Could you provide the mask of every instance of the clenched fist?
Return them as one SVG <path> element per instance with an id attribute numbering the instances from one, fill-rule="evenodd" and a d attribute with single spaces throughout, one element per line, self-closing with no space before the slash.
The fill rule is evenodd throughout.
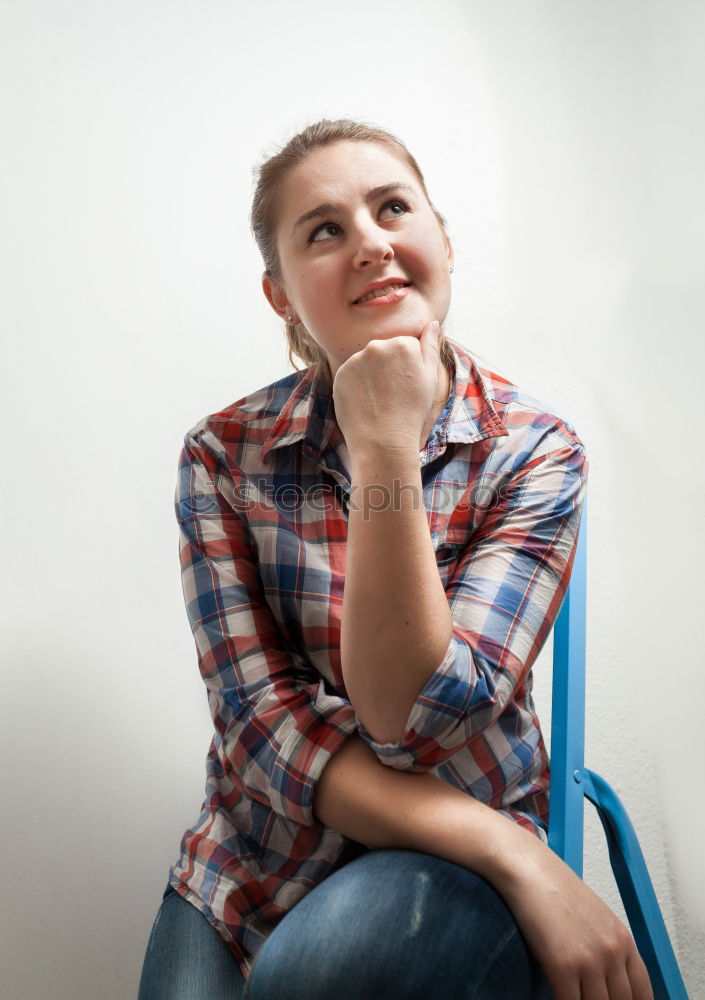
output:
<path id="1" fill-rule="evenodd" d="M 419 339 L 412 336 L 400 336 L 385 340 L 373 340 L 343 363 L 337 371 L 332 388 L 336 419 L 351 457 L 357 455 L 366 448 L 376 445 L 387 447 L 419 447 L 420 440 L 438 393 L 443 371 L 439 351 L 439 323 L 434 320 L 424 328 Z"/>

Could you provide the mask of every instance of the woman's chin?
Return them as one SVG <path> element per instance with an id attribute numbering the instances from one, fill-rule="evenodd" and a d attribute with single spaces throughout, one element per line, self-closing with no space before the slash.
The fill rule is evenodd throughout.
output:
<path id="1" fill-rule="evenodd" d="M 390 339 L 396 336 L 410 336 L 419 339 L 424 330 L 432 320 L 423 316 L 389 316 L 378 316 L 378 321 L 372 325 L 374 329 L 373 339 Z"/>

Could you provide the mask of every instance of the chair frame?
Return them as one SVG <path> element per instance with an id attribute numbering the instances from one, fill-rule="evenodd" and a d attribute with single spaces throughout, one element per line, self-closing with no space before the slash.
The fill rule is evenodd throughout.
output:
<path id="1" fill-rule="evenodd" d="M 585 499 L 571 579 L 554 628 L 550 800 L 548 841 L 550 846 L 582 879 L 583 860 L 584 798 L 588 799 L 596 808 L 606 835 L 611 865 L 635 942 L 648 971 L 656 1000 L 689 1000 L 636 833 L 618 796 L 604 778 L 584 767 L 586 639 L 587 562 L 586 527 L 587 503 Z"/>

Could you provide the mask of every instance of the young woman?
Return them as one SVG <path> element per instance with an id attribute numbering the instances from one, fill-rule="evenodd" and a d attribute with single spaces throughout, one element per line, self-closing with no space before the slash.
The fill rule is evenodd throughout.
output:
<path id="1" fill-rule="evenodd" d="M 572 569 L 587 472 L 584 447 L 569 422 L 476 361 L 442 332 L 450 302 L 453 253 L 444 218 L 431 204 L 418 163 L 394 135 L 359 122 L 324 120 L 304 130 L 260 168 L 250 220 L 265 265 L 263 293 L 285 323 L 290 351 L 308 366 L 203 419 L 185 436 L 176 495 L 184 594 L 214 723 L 202 815 L 185 834 L 147 946 L 139 1000 L 418 998 L 426 1000 L 478 997 L 517 1000 L 554 995 L 559 1000 L 650 1000 L 648 976 L 628 931 L 609 909 L 547 846 L 549 761 L 532 701 L 532 666 L 556 618 Z"/>

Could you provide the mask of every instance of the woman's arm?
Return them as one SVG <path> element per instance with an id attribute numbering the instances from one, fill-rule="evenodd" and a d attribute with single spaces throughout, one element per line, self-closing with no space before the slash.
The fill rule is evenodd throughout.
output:
<path id="1" fill-rule="evenodd" d="M 436 564 L 425 510 L 409 510 L 412 504 L 350 511 L 340 659 L 347 691 L 361 723 L 361 736 L 386 764 L 402 770 L 431 770 L 474 742 L 475 751 L 503 767 L 509 780 L 517 768 L 498 725 L 505 712 L 520 713 L 525 681 L 555 621 L 571 575 L 587 478 L 587 461 L 581 441 L 556 417 L 550 425 L 540 413 L 535 424 L 492 464 L 473 469 L 485 507 L 473 507 L 476 485 L 457 486 L 451 518 L 454 539 L 464 538 L 444 589 Z M 359 449 L 351 461 L 352 478 L 359 495 L 373 495 L 374 478 L 419 490 L 418 455 L 370 448 Z M 377 735 L 385 719 L 387 730 Z"/>
<path id="2" fill-rule="evenodd" d="M 239 471 L 232 465 L 226 468 L 220 457 L 202 437 L 187 436 L 181 453 L 175 499 L 184 598 L 214 725 L 214 745 L 223 771 L 255 801 L 270 807 L 277 815 L 311 829 L 300 834 L 314 843 L 321 836 L 313 812 L 313 796 L 316 780 L 330 758 L 358 727 L 350 701 L 326 690 L 322 677 L 301 655 L 286 644 L 264 593 L 254 543 L 242 511 Z"/>
<path id="3" fill-rule="evenodd" d="M 514 827 L 528 835 L 519 842 L 523 845 L 538 838 L 459 789 L 432 774 L 416 774 L 385 767 L 359 735 L 353 734 L 333 756 L 319 777 L 314 797 L 314 814 L 322 823 L 371 848 L 397 847 L 431 853 L 472 869 L 493 881 L 501 877 L 503 866 L 515 842 Z"/>
<path id="4" fill-rule="evenodd" d="M 348 448 L 353 502 L 349 515 L 345 587 L 341 627 L 341 663 L 346 689 L 360 722 L 360 734 L 386 766 L 417 773 L 430 771 L 473 746 L 475 758 L 495 763 L 494 790 L 515 777 L 518 757 L 525 769 L 531 749 L 522 743 L 522 732 L 535 725 L 527 689 L 531 668 L 553 626 L 567 588 L 576 547 L 588 466 L 582 442 L 565 421 L 534 406 L 509 407 L 501 420 L 486 398 L 481 421 L 463 432 L 463 442 L 477 443 L 476 450 L 461 446 L 448 467 L 448 481 L 438 477 L 431 503 L 441 502 L 429 525 L 421 490 L 416 409 L 426 368 L 418 361 L 419 344 L 410 337 L 371 342 L 339 367 L 333 386 L 337 415 Z M 431 527 L 445 533 L 456 560 L 441 576 L 436 565 Z M 421 345 L 423 357 L 430 357 L 428 342 Z M 507 731 L 517 732 L 517 739 L 507 743 Z M 452 507 L 442 495 L 448 487 Z"/>
<path id="5" fill-rule="evenodd" d="M 401 740 L 409 714 L 418 694 L 443 659 L 452 635 L 452 619 L 446 594 L 439 575 L 425 507 L 417 441 L 391 449 L 368 447 L 361 454 L 351 455 L 351 494 L 349 507 L 345 582 L 341 629 L 341 661 L 346 690 L 361 722 L 379 744 Z"/>
<path id="6" fill-rule="evenodd" d="M 351 493 L 346 550 L 346 574 L 341 627 L 341 665 L 346 688 L 359 720 L 376 743 L 392 743 L 402 738 L 410 711 L 421 689 L 445 656 L 452 632 L 452 619 L 438 572 L 425 508 L 419 464 L 419 442 L 444 380 L 438 345 L 439 324 L 435 322 L 424 327 L 419 340 L 408 336 L 370 341 L 363 350 L 352 355 L 338 369 L 332 386 L 336 416 L 350 456 Z"/>
<path id="7" fill-rule="evenodd" d="M 385 767 L 359 735 L 353 735 L 330 759 L 318 781 L 314 799 L 314 813 L 321 822 L 370 847 L 398 847 L 428 853 L 473 870 L 493 885 L 509 906 L 527 942 L 551 983 L 557 1000 L 653 1000 L 648 975 L 629 932 L 604 902 L 534 834 L 433 774 L 414 774 Z"/>

